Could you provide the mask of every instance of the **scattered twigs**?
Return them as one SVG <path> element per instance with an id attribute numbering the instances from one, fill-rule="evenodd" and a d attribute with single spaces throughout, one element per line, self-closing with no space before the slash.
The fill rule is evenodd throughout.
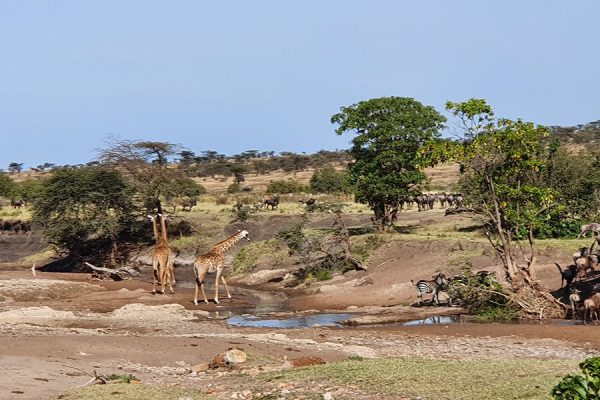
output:
<path id="1" fill-rule="evenodd" d="M 376 268 L 393 261 L 395 261 L 398 259 L 396 258 L 392 258 L 394 259 L 389 259 L 380 263 L 374 267 L 376 267 Z"/>
<path id="2" fill-rule="evenodd" d="M 91 377 L 91 379 L 87 382 L 81 385 L 76 386 L 73 388 L 79 388 L 87 386 L 94 384 L 106 384 L 108 380 L 104 375 L 98 375 L 95 369 L 92 374 L 80 368 L 72 366 L 66 365 L 62 365 L 65 367 L 74 369 L 82 372 Z"/>

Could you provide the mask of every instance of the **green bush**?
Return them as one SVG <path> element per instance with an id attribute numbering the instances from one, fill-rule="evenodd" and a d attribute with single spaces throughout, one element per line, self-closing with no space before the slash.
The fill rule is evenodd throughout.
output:
<path id="1" fill-rule="evenodd" d="M 238 201 L 233 207 L 231 211 L 231 212 L 233 219 L 231 222 L 247 222 L 251 217 L 251 209 L 248 205 L 244 205 L 243 203 Z"/>
<path id="2" fill-rule="evenodd" d="M 364 236 L 364 240 L 359 240 L 363 243 L 357 244 L 352 245 L 352 254 L 360 260 L 364 262 L 378 249 L 382 246 L 387 243 L 386 239 L 382 234 L 378 233 L 379 234 L 372 234 Z M 361 237 L 356 239 L 362 239 Z"/>
<path id="3" fill-rule="evenodd" d="M 542 223 L 534 233 L 536 238 L 540 239 L 555 238 L 562 238 L 575 237 L 579 234 L 580 226 L 584 222 L 571 219 L 563 218 L 560 216 L 553 216 Z"/>
<path id="4" fill-rule="evenodd" d="M 305 278 L 305 282 L 308 281 L 324 281 L 329 280 L 333 278 L 332 272 L 328 270 L 323 268 L 315 268 L 307 272 Z"/>
<path id="5" fill-rule="evenodd" d="M 16 190 L 16 185 L 14 182 L 6 173 L 0 172 L 0 197 L 4 197 L 8 198 L 13 197 Z"/>
<path id="6" fill-rule="evenodd" d="M 227 189 L 227 193 L 230 194 L 238 193 L 241 191 L 241 187 L 239 183 L 235 182 L 231 184 L 230 184 Z"/>
<path id="7" fill-rule="evenodd" d="M 297 193 L 308 192 L 309 188 L 301 183 L 297 181 L 293 180 L 274 180 L 276 181 L 271 181 L 267 188 L 267 193 L 278 193 L 282 194 L 293 193 Z"/>
<path id="8" fill-rule="evenodd" d="M 551 394 L 553 400 L 588 400 L 600 398 L 600 357 L 593 357 L 587 359 L 578 365 L 584 375 L 567 375 L 557 384 L 553 387 Z"/>
<path id="9" fill-rule="evenodd" d="M 310 180 L 310 187 L 312 192 L 321 193 L 341 193 L 346 191 L 345 179 L 346 173 L 342 171 L 337 171 L 333 168 L 329 167 L 315 171 Z"/>
<path id="10" fill-rule="evenodd" d="M 275 238 L 281 241 L 286 244 L 289 249 L 290 254 L 296 254 L 300 252 L 303 244 L 306 238 L 303 231 L 304 230 L 305 220 L 295 225 L 290 228 L 281 230 L 275 234 Z"/>

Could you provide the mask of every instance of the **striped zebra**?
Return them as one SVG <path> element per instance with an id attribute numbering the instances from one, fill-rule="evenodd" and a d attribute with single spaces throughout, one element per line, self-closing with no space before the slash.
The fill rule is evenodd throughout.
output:
<path id="1" fill-rule="evenodd" d="M 439 293 L 442 291 L 446 291 L 448 286 L 448 280 L 445 275 L 446 274 L 440 272 L 432 277 L 435 279 L 429 280 L 420 280 L 415 284 L 411 279 L 411 283 L 416 286 L 417 292 L 417 296 L 419 299 L 418 305 L 421 306 L 423 299 L 423 295 L 427 293 L 432 293 L 431 305 L 435 302 L 436 305 L 439 305 Z"/>

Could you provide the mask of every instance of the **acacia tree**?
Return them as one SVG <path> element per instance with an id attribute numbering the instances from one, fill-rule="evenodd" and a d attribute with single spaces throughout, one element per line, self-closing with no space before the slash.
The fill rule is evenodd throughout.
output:
<path id="1" fill-rule="evenodd" d="M 439 137 L 439 132 L 446 119 L 430 106 L 425 106 L 415 99 L 403 97 L 383 97 L 360 102 L 346 107 L 342 107 L 340 112 L 331 117 L 331 122 L 339 125 L 335 132 L 339 135 L 350 132 L 356 134 L 352 141 L 353 145 L 350 152 L 355 161 L 349 165 L 348 181 L 354 189 L 357 201 L 368 204 L 375 214 L 375 221 L 385 230 L 395 222 L 402 198 L 419 194 L 427 178 L 423 170 L 427 162 L 420 150 L 423 145 Z"/>
<path id="2" fill-rule="evenodd" d="M 451 151 L 465 175 L 462 179 L 465 198 L 486 217 L 488 223 L 485 228 L 485 235 L 502 261 L 512 292 L 511 300 L 520 305 L 525 314 L 551 317 L 563 315 L 564 311 L 561 305 L 538 283 L 535 271 L 537 253 L 534 232 L 554 212 L 561 206 L 556 200 L 559 194 L 556 190 L 548 187 L 543 181 L 550 151 L 548 141 L 542 140 L 550 134 L 548 128 L 519 120 L 496 119 L 489 105 L 482 99 L 472 99 L 462 103 L 447 102 L 447 109 L 460 119 L 465 136 L 450 147 L 446 141 L 440 153 Z"/>
<path id="3" fill-rule="evenodd" d="M 168 168 L 168 158 L 181 152 L 182 147 L 173 143 L 145 141 L 137 141 L 114 139 L 107 149 L 100 150 L 100 160 L 105 164 L 123 172 L 124 176 L 134 188 L 140 202 L 144 204 L 149 211 L 156 209 L 160 214 L 163 210 L 162 202 L 169 194 L 170 182 L 185 177 L 185 171 L 173 168 Z"/>

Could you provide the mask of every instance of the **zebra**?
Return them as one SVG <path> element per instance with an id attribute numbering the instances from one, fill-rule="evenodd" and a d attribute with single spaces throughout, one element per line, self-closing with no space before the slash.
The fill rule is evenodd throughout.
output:
<path id="1" fill-rule="evenodd" d="M 439 305 L 439 293 L 442 291 L 446 291 L 448 286 L 448 280 L 445 275 L 446 274 L 440 272 L 433 276 L 434 280 L 420 280 L 415 284 L 411 279 L 411 283 L 416 286 L 417 292 L 417 296 L 419 299 L 418 305 L 421 306 L 423 299 L 423 295 L 426 293 L 432 293 L 431 303 L 435 302 L 436 305 Z"/>

